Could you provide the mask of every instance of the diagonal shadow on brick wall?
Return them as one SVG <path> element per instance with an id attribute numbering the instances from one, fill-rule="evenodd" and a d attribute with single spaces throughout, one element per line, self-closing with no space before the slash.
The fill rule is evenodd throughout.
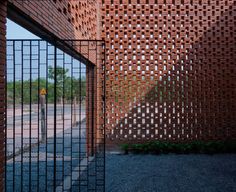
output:
<path id="1" fill-rule="evenodd" d="M 182 55 L 178 61 L 166 70 L 161 69 L 163 73 L 152 86 L 147 93 L 136 102 L 131 110 L 118 123 L 107 132 L 107 143 L 111 145 L 123 143 L 133 143 L 144 142 L 152 140 L 165 140 L 179 142 L 193 140 L 223 140 L 236 138 L 235 122 L 236 112 L 236 50 L 235 46 L 236 40 L 236 22 L 235 24 L 236 11 L 235 6 L 231 5 L 228 10 L 218 17 L 215 23 L 208 29 L 203 34 L 187 51 L 187 53 Z"/>

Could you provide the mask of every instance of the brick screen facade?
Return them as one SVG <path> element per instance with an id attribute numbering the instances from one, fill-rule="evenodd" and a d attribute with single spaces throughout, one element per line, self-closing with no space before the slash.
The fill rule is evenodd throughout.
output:
<path id="1" fill-rule="evenodd" d="M 103 0 L 89 0 L 69 1 L 63 0 L 35 1 L 9 0 L 9 6 L 13 11 L 24 13 L 24 17 L 34 21 L 52 36 L 61 39 L 100 39 L 100 35 L 106 42 L 107 61 L 106 65 L 107 73 L 106 93 L 107 139 L 108 144 L 115 144 L 131 142 L 137 143 L 152 140 L 167 140 L 179 142 L 190 140 L 223 140 L 236 138 L 236 20 L 236 1 L 232 0 Z M 0 174 L 3 175 L 4 149 L 3 145 L 4 139 L 4 77 L 6 49 L 5 44 L 7 6 L 5 1 L 1 1 L 0 8 L 0 39 L 1 43 L 0 54 L 0 95 L 0 148 Z M 101 105 L 101 77 L 94 84 L 99 88 L 95 91 L 99 97 L 95 101 L 98 115 L 100 113 Z M 104 75 L 99 68 L 93 72 L 99 76 Z M 84 55 L 93 53 L 79 50 Z M 100 125 L 102 120 L 98 118 L 96 122 Z"/>
<path id="2" fill-rule="evenodd" d="M 61 39 L 97 39 L 97 19 L 98 21 L 97 14 L 97 2 L 94 0 L 86 1 L 88 0 L 75 0 L 71 1 L 61 0 L 46 0 L 41 1 L 29 0 L 8 0 L 8 2 L 38 23 L 54 35 Z"/>
<path id="3" fill-rule="evenodd" d="M 191 140 L 223 140 L 236 138 L 236 6 L 236 1 L 230 0 L 218 0 L 214 1 L 206 0 L 126 0 L 102 0 L 102 37 L 106 40 L 107 54 L 107 118 L 108 136 L 107 143 L 134 143 L 152 140 L 166 140 L 180 142 Z"/>

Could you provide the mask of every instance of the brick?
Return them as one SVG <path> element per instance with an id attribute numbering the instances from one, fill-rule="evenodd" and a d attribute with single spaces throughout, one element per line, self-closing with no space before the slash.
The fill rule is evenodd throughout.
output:
<path id="1" fill-rule="evenodd" d="M 6 19 L 6 12 L 7 8 L 6 5 L 6 1 L 2 1 L 0 5 L 1 14 L 0 15 L 0 38 L 1 42 L 0 53 L 0 62 L 1 70 L 3 65 L 4 67 L 5 65 L 6 49 L 4 41 L 6 41 L 6 25 L 5 27 Z M 3 131 L 5 128 L 4 124 L 1 123 L 0 126 L 0 151 L 1 155 L 0 162 L 0 191 L 3 191 L 4 189 L 4 162 L 5 158 L 4 153 L 4 133 Z M 1 100 L 2 98 L 4 102 L 5 100 L 4 94 L 5 92 L 4 86 L 5 87 L 4 71 L 2 70 L 0 72 L 0 90 Z M 5 117 L 4 108 L 4 107 L 1 107 L 1 111 L 3 111 L 3 113 L 0 113 L 0 122 L 3 122 Z M 4 106 L 4 104 L 5 103 L 0 103 L 3 104 L 3 105 L 0 106 Z"/>
<path id="2" fill-rule="evenodd" d="M 108 72 L 106 84 L 107 116 L 107 141 L 108 145 L 143 142 L 154 140 L 167 140 L 177 142 L 196 140 L 215 140 L 236 139 L 234 128 L 236 112 L 233 102 L 227 102 L 221 91 L 227 93 L 227 98 L 234 98 L 236 83 L 233 73 L 235 66 L 234 62 L 229 63 L 230 57 L 236 54 L 235 49 L 226 50 L 235 40 L 236 34 L 235 27 L 231 27 L 231 35 L 227 34 L 225 24 L 234 20 L 233 13 L 229 14 L 236 6 L 232 1 L 198 1 L 182 0 L 150 1 L 148 5 L 144 0 L 138 6 L 136 0 L 131 1 L 133 6 L 129 6 L 128 1 L 123 1 L 123 6 L 120 6 L 120 1 L 114 0 L 114 6 L 107 0 L 101 6 L 102 23 L 107 27 L 102 28 L 102 36 L 106 41 L 106 52 L 109 57 L 106 64 Z M 227 75 L 228 81 L 213 70 L 221 71 L 224 75 L 228 69 L 232 70 Z M 228 129 L 221 125 L 223 120 L 228 123 Z M 151 59 L 150 55 L 154 55 L 154 60 Z M 151 11 L 155 20 L 150 16 Z M 151 39 L 151 30 L 154 34 Z M 216 9 L 218 3 L 221 7 Z M 135 39 L 132 34 L 136 34 Z M 168 56 L 170 51 L 170 59 Z"/>

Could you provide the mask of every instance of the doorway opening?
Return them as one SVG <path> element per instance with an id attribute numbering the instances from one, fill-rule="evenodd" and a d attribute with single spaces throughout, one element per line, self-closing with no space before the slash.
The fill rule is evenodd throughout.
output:
<path id="1" fill-rule="evenodd" d="M 104 79 L 97 79 L 96 74 L 99 73 L 104 74 L 104 41 L 77 40 L 57 40 L 50 42 L 39 39 L 7 39 L 6 95 L 5 166 L 5 185 L 6 191 L 105 191 L 105 141 L 104 137 L 105 101 L 103 100 L 105 92 L 105 86 Z"/>

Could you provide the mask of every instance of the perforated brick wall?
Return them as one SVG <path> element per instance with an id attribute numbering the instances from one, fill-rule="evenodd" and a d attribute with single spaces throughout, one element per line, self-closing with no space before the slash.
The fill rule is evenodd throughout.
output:
<path id="1" fill-rule="evenodd" d="M 48 30 L 59 38 L 62 39 L 97 39 L 97 4 L 96 0 L 74 0 L 70 1 L 64 0 L 45 0 L 41 1 L 29 0 L 7 0 L 10 2 L 16 7 L 22 11 L 28 16 Z"/>
<path id="2" fill-rule="evenodd" d="M 107 66 L 107 118 L 108 136 L 107 143 L 134 143 L 152 140 L 166 140 L 179 142 L 190 140 L 222 140 L 236 138 L 236 34 L 236 1 L 229 0 L 128 0 L 101 0 L 102 6 L 102 37 L 106 40 Z"/>

